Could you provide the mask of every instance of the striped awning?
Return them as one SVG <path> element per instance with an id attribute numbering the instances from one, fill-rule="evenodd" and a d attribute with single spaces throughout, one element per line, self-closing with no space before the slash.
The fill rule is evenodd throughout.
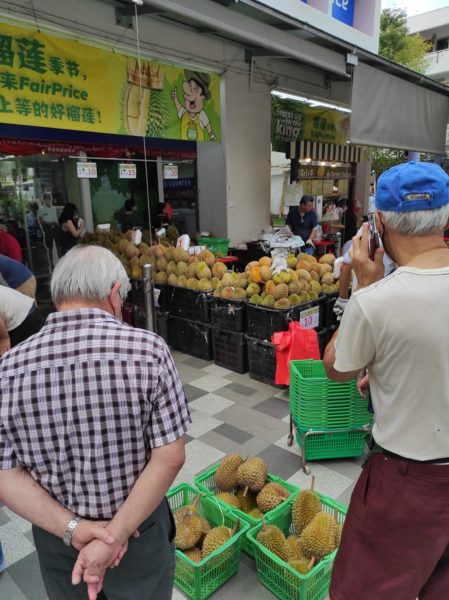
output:
<path id="1" fill-rule="evenodd" d="M 293 159 L 296 158 L 303 160 L 308 158 L 314 160 L 341 162 L 345 163 L 360 162 L 363 147 L 349 144 L 344 145 L 340 145 L 328 143 L 322 143 L 303 140 L 295 142 L 291 142 L 286 145 L 287 149 L 286 152 L 287 158 Z"/>

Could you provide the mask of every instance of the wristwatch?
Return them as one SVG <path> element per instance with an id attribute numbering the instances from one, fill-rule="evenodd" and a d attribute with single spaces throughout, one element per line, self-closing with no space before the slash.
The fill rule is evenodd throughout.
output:
<path id="1" fill-rule="evenodd" d="M 81 521 L 81 517 L 77 516 L 73 516 L 73 517 L 69 522 L 66 527 L 64 531 L 63 537 L 63 541 L 66 546 L 71 547 L 72 544 L 71 544 L 73 532 L 78 523 Z"/>

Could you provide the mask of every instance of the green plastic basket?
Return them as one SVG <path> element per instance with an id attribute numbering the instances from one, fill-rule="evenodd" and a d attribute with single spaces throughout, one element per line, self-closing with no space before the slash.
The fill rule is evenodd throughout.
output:
<path id="1" fill-rule="evenodd" d="M 191 561 L 181 550 L 176 550 L 175 586 L 177 587 L 192 600 L 204 600 L 235 575 L 239 568 L 242 543 L 246 539 L 245 535 L 249 528 L 248 524 L 241 519 L 237 531 L 229 541 L 198 563 Z M 198 513 L 205 517 L 213 527 L 224 525 L 233 529 L 237 518 L 231 511 L 223 507 L 209 495 L 202 495 L 197 507 Z M 167 492 L 167 498 L 171 508 L 174 511 L 183 506 L 191 504 L 198 495 L 198 490 L 187 484 L 180 484 Z"/>
<path id="2" fill-rule="evenodd" d="M 215 254 L 219 254 L 223 256 L 227 256 L 229 247 L 230 239 L 212 237 L 202 236 L 197 237 L 197 244 L 200 246 L 207 246 L 208 249 Z"/>
<path id="3" fill-rule="evenodd" d="M 259 524 L 251 529 L 246 535 L 249 542 L 253 545 L 259 581 L 278 598 L 282 600 L 323 600 L 327 596 L 330 584 L 331 574 L 333 564 L 337 550 L 334 551 L 314 567 L 305 575 L 300 574 L 257 541 L 257 535 L 263 525 Z M 278 526 L 287 535 L 297 533 L 292 525 L 291 514 L 292 498 L 280 510 L 264 519 L 267 525 L 272 524 Z M 342 505 L 325 496 L 319 494 L 321 501 L 322 510 L 336 515 L 338 522 L 343 524 L 347 509 Z"/>
<path id="4" fill-rule="evenodd" d="M 215 495 L 219 490 L 215 483 L 215 473 L 220 463 L 217 463 L 204 471 L 194 479 L 195 484 L 199 490 L 209 495 Z M 215 501 L 225 508 L 230 509 L 233 514 L 237 516 L 251 527 L 261 523 L 261 519 L 257 519 L 252 517 L 240 510 L 232 507 L 218 498 Z M 268 473 L 266 481 L 278 483 L 290 492 L 291 497 L 295 497 L 300 489 L 278 477 Z M 254 553 L 253 545 L 245 538 L 242 549 L 245 553 L 253 557 Z M 289 499 L 285 499 L 287 500 L 271 511 L 267 512 L 264 517 L 277 513 Z"/>
<path id="5" fill-rule="evenodd" d="M 366 437 L 371 428 L 370 423 L 358 428 L 346 429 L 303 429 L 296 424 L 296 431 L 295 433 L 297 442 L 301 449 L 304 461 L 311 460 L 327 459 L 351 457 L 356 457 L 364 454 Z"/>
<path id="6" fill-rule="evenodd" d="M 323 361 L 314 360 L 290 361 L 290 380 L 289 401 L 291 415 L 301 428 L 314 428 L 333 429 L 359 427 L 372 423 L 373 416 L 368 409 L 368 399 L 360 397 L 355 379 L 347 383 L 333 382 L 326 377 Z"/>

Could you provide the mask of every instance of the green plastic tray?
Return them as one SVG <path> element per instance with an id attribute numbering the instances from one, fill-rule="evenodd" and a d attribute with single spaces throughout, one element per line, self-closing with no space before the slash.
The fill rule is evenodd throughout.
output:
<path id="1" fill-rule="evenodd" d="M 195 478 L 194 482 L 198 489 L 206 494 L 214 495 L 219 491 L 215 483 L 215 473 L 220 463 L 218 463 L 203 471 L 200 475 Z M 282 507 L 291 497 L 295 497 L 300 489 L 278 477 L 268 473 L 266 481 L 278 483 L 290 492 L 291 496 L 276 508 L 266 513 L 264 517 L 274 514 L 279 511 Z M 237 516 L 251 527 L 260 524 L 261 519 L 256 519 L 252 517 L 240 510 L 229 506 L 229 505 L 218 498 L 215 500 L 222 506 L 231 510 L 231 512 Z M 245 538 L 242 549 L 245 553 L 254 556 L 254 548 Z"/>
<path id="2" fill-rule="evenodd" d="M 197 237 L 197 244 L 200 246 L 207 246 L 208 249 L 215 254 L 220 254 L 227 257 L 229 247 L 230 239 L 212 237 L 202 236 Z"/>
<path id="3" fill-rule="evenodd" d="M 181 550 L 176 550 L 175 586 L 177 587 L 192 600 L 205 600 L 236 574 L 239 568 L 242 545 L 249 527 L 245 521 L 240 520 L 237 532 L 231 539 L 200 562 L 192 562 Z M 224 525 L 233 529 L 237 518 L 231 511 L 223 507 L 209 495 L 202 495 L 198 505 L 198 512 L 207 519 L 212 526 L 219 526 Z M 198 490 L 187 484 L 181 484 L 168 491 L 167 498 L 170 506 L 173 511 L 183 506 L 191 504 L 198 495 Z"/>
<path id="4" fill-rule="evenodd" d="M 330 584 L 332 567 L 337 551 L 333 552 L 314 567 L 305 575 L 300 574 L 257 541 L 256 537 L 262 526 L 261 524 L 251 529 L 246 535 L 249 542 L 253 545 L 259 581 L 278 598 L 282 600 L 323 600 L 327 596 Z M 291 508 L 293 500 L 289 500 L 278 513 L 268 516 L 265 520 L 266 524 L 273 524 L 277 526 L 287 535 L 296 533 L 291 520 Z M 332 514 L 337 510 L 337 519 L 339 523 L 344 523 L 347 508 L 325 496 L 319 494 L 321 501 L 321 509 Z"/>
<path id="5" fill-rule="evenodd" d="M 328 459 L 360 456 L 364 454 L 366 437 L 370 429 L 370 423 L 364 427 L 349 429 L 331 429 L 327 430 L 321 429 L 302 429 L 296 422 L 297 430 L 295 434 L 297 442 L 301 449 L 304 461 L 311 460 Z"/>
<path id="6" fill-rule="evenodd" d="M 359 427 L 372 423 L 374 417 L 368 410 L 368 399 L 361 397 L 358 391 L 355 379 L 347 383 L 333 382 L 326 377 L 323 361 L 306 360 L 304 361 L 290 361 L 290 378 L 289 401 L 291 414 L 296 422 L 303 428 L 316 428 L 333 429 Z"/>

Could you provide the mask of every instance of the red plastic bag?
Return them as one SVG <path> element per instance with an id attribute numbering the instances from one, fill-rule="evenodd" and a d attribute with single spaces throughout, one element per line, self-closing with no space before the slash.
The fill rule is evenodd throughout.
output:
<path id="1" fill-rule="evenodd" d="M 279 385 L 289 385 L 290 379 L 289 365 L 291 360 L 315 359 L 320 360 L 320 353 L 317 332 L 313 329 L 302 329 L 299 322 L 290 322 L 288 331 L 277 332 L 272 335 L 272 342 L 275 347 L 276 353 L 276 370 L 275 383 Z"/>

